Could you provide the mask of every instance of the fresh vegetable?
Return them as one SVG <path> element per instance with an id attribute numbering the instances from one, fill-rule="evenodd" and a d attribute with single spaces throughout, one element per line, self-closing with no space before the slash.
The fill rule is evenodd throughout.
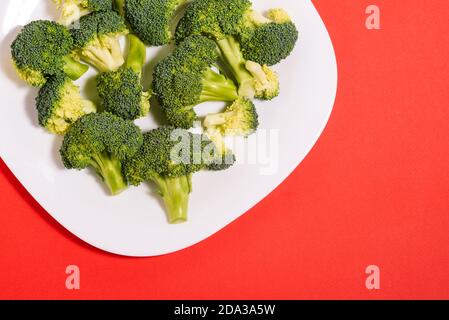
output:
<path id="1" fill-rule="evenodd" d="M 200 170 L 208 168 L 214 161 L 213 153 L 205 152 L 206 150 L 213 151 L 215 148 L 214 144 L 209 140 L 200 135 L 195 135 L 181 129 L 176 129 L 173 127 L 162 127 L 144 134 L 143 144 L 139 151 L 131 158 L 125 161 L 124 166 L 124 173 L 130 184 L 137 186 L 144 182 L 153 182 L 157 186 L 157 190 L 164 202 L 166 207 L 169 224 L 181 223 L 187 221 L 189 196 L 192 190 L 192 175 Z"/>
<path id="2" fill-rule="evenodd" d="M 32 86 L 39 87 L 43 86 L 49 77 L 62 73 L 64 73 L 75 81 L 80 77 L 88 70 L 88 66 L 75 61 L 70 55 L 72 49 L 74 44 L 69 31 L 63 26 L 55 22 L 44 20 L 38 20 L 30 23 L 25 26 L 11 45 L 11 51 L 13 64 L 20 78 Z"/>
<path id="3" fill-rule="evenodd" d="M 57 6 L 60 11 L 60 17 L 58 21 L 60 23 L 67 26 L 80 19 L 80 18 L 93 12 L 103 11 L 107 11 L 112 9 L 112 0 L 52 0 Z"/>
<path id="4" fill-rule="evenodd" d="M 43 87 L 39 91 L 36 101 L 39 124 L 50 132 L 56 134 L 64 134 L 72 124 L 84 115 L 91 113 L 96 112 L 96 107 L 92 101 L 82 98 L 79 87 L 73 83 L 71 79 L 64 75 L 58 75 L 49 79 Z"/>
<path id="5" fill-rule="evenodd" d="M 235 101 L 238 97 L 237 87 L 234 82 L 212 68 L 214 66 L 218 56 L 218 52 L 215 44 L 213 41 L 201 36 L 193 36 L 188 38 L 178 46 L 172 54 L 164 59 L 156 65 L 153 77 L 153 90 L 160 100 L 164 111 L 170 124 L 176 127 L 183 128 L 188 128 L 192 127 L 197 116 L 194 110 L 195 106 L 208 101 Z"/>
<path id="6" fill-rule="evenodd" d="M 126 63 L 118 70 L 100 74 L 97 78 L 97 88 L 99 95 L 102 100 L 103 109 L 108 112 L 127 120 L 133 120 L 148 115 L 150 108 L 150 103 L 151 91 L 145 92 L 141 83 L 142 69 L 145 62 L 146 54 L 146 48 L 136 35 L 129 35 L 129 51 Z"/>
<path id="7" fill-rule="evenodd" d="M 90 64 L 96 68 L 101 72 L 114 71 L 123 65 L 124 59 L 121 46 L 120 47 L 119 37 L 128 34 L 128 30 L 126 26 L 123 18 L 113 11 L 105 11 L 90 14 L 81 18 L 78 25 L 71 29 L 71 33 L 74 40 L 75 52 L 79 58 Z"/>
<path id="8" fill-rule="evenodd" d="M 126 18 L 131 26 L 132 30 L 141 38 L 144 43 L 150 46 L 158 46 L 168 44 L 172 39 L 172 35 L 171 31 L 172 27 L 172 23 L 175 18 L 177 11 L 191 0 L 118 0 L 125 3 L 117 6 L 124 8 L 124 13 Z"/>
<path id="9" fill-rule="evenodd" d="M 136 154 L 142 144 L 143 139 L 142 134 L 140 129 L 130 121 L 124 120 L 118 117 L 108 113 L 92 113 L 84 116 L 72 125 L 64 138 L 60 153 L 64 164 L 66 168 L 80 170 L 92 167 L 103 181 L 112 195 L 116 195 L 125 190 L 128 186 L 127 182 L 122 173 L 122 162 Z"/>

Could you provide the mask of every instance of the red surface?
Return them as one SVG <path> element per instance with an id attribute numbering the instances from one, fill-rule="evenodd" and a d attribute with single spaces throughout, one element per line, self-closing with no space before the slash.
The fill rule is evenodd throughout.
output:
<path id="1" fill-rule="evenodd" d="M 205 242 L 173 255 L 144 259 L 123 258 L 103 253 L 77 240 L 51 219 L 27 193 L 4 164 L 0 163 L 0 298 L 326 298 L 449 298 L 449 21 L 449 0 L 394 0 L 314 0 L 332 36 L 339 64 L 339 91 L 330 123 L 313 151 L 288 180 L 248 214 Z M 369 31 L 364 27 L 366 6 L 373 3 L 381 7 L 382 31 Z M 381 272 L 381 290 L 369 292 L 365 287 L 365 267 L 371 264 L 379 265 Z M 75 264 L 81 268 L 81 291 L 65 290 L 65 266 Z"/>

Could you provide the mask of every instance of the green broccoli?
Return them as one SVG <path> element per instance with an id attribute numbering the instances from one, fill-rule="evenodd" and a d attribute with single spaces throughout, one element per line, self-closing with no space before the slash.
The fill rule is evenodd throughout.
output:
<path id="1" fill-rule="evenodd" d="M 105 11 L 90 14 L 81 18 L 79 22 L 79 26 L 72 28 L 71 31 L 75 46 L 75 51 L 79 58 L 90 64 L 102 72 L 113 71 L 117 70 L 124 62 L 122 51 L 119 41 L 120 36 L 128 34 L 128 30 L 123 18 L 113 11 Z"/>
<path id="2" fill-rule="evenodd" d="M 158 46 L 167 44 L 172 40 L 171 28 L 171 24 L 175 17 L 177 11 L 191 0 L 126 0 L 124 4 L 124 14 L 132 29 L 142 40 L 146 44 L 152 46 Z M 118 7 L 122 7 L 123 0 L 119 0 Z"/>
<path id="3" fill-rule="evenodd" d="M 99 95 L 103 102 L 104 110 L 127 120 L 133 120 L 145 116 L 149 113 L 151 92 L 144 92 L 141 82 L 142 69 L 145 61 L 146 53 L 146 48 L 137 36 L 129 34 L 128 38 L 130 43 L 128 56 L 125 65 L 118 70 L 100 74 L 97 78 L 97 87 Z"/>
<path id="4" fill-rule="evenodd" d="M 139 128 L 130 121 L 124 120 L 118 117 L 108 113 L 92 113 L 84 116 L 72 125 L 64 138 L 60 152 L 65 168 L 81 170 L 91 166 L 102 179 L 110 191 L 111 195 L 117 195 L 126 189 L 128 185 L 122 171 L 122 162 L 135 155 L 141 146 L 143 141 L 143 136 Z"/>
<path id="5" fill-rule="evenodd" d="M 159 194 L 164 201 L 167 211 L 169 223 L 184 223 L 187 219 L 189 195 L 192 190 L 192 175 L 197 172 L 203 169 L 207 169 L 211 162 L 211 157 L 205 154 L 207 147 L 212 144 L 212 150 L 214 146 L 212 142 L 201 135 L 192 134 L 184 130 L 171 127 L 163 127 L 144 134 L 144 141 L 142 146 L 135 156 L 129 159 L 124 162 L 124 173 L 130 184 L 137 186 L 144 182 L 153 182 L 157 185 Z"/>
<path id="6" fill-rule="evenodd" d="M 246 98 L 240 98 L 227 108 L 224 112 L 215 114 L 210 114 L 205 117 L 204 123 L 204 127 L 209 130 L 213 129 L 217 129 L 221 134 L 225 136 L 229 135 L 234 136 L 249 136 L 257 130 L 259 124 L 257 111 L 253 102 Z"/>
<path id="7" fill-rule="evenodd" d="M 217 59 L 217 47 L 213 41 L 201 36 L 193 36 L 188 38 L 177 47 L 172 54 L 164 59 L 156 65 L 153 77 L 153 90 L 160 100 L 163 109 L 170 124 L 174 126 L 187 129 L 193 126 L 194 122 L 197 118 L 194 108 L 197 105 L 207 101 L 233 101 L 238 98 L 238 94 L 236 86 L 233 81 L 212 69 Z"/>
<path id="8" fill-rule="evenodd" d="M 219 48 L 219 57 L 218 62 L 224 71 L 231 75 L 238 82 L 240 95 L 251 99 L 255 97 L 264 100 L 269 100 L 278 96 L 279 92 L 279 80 L 276 74 L 267 66 L 256 63 L 245 59 L 240 45 L 236 38 L 245 20 L 246 13 L 251 7 L 251 2 L 244 0 L 230 0 L 226 1 L 216 0 L 196 0 L 187 7 L 186 13 L 178 25 L 175 36 L 178 43 L 182 42 L 187 36 L 194 35 L 202 35 L 214 40 Z"/>
<path id="9" fill-rule="evenodd" d="M 63 26 L 55 22 L 43 20 L 39 20 L 30 23 L 25 26 L 11 45 L 11 51 L 13 64 L 19 77 L 29 84 L 36 87 L 40 87 L 44 85 L 48 77 L 58 74 L 62 72 L 74 80 L 78 79 L 88 70 L 88 66 L 75 61 L 70 55 L 73 45 L 73 41 L 68 30 Z"/>
<path id="10" fill-rule="evenodd" d="M 208 149 L 203 152 L 211 158 L 207 163 L 206 168 L 211 171 L 222 171 L 227 169 L 234 165 L 236 158 L 232 150 L 227 147 L 222 133 L 217 128 L 213 126 L 204 131 L 205 141 L 209 140 L 211 143 L 208 144 Z"/>
<path id="11" fill-rule="evenodd" d="M 93 12 L 104 11 L 112 10 L 112 0 L 52 0 L 57 6 L 61 13 L 59 20 L 60 23 L 67 26 L 80 19 L 80 18 Z"/>
<path id="12" fill-rule="evenodd" d="M 298 39 L 298 30 L 286 11 L 282 9 L 272 9 L 267 12 L 266 17 L 253 10 L 248 10 L 239 33 L 239 39 L 245 59 L 253 61 L 263 65 L 273 66 L 289 56 L 293 50 Z"/>
<path id="13" fill-rule="evenodd" d="M 71 79 L 63 75 L 58 75 L 49 79 L 44 86 L 40 89 L 36 100 L 36 104 L 38 112 L 38 118 L 39 124 L 50 132 L 56 134 L 64 134 L 72 124 L 84 115 L 96 112 L 96 107 L 92 102 L 81 97 L 79 87 L 75 85 Z"/>

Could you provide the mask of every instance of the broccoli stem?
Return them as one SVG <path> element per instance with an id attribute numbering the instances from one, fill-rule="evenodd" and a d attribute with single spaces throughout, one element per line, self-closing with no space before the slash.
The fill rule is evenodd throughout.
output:
<path id="1" fill-rule="evenodd" d="M 62 25 L 68 26 L 82 17 L 89 14 L 90 10 L 81 7 L 77 4 L 74 2 L 65 1 L 62 5 L 61 14 L 59 21 Z"/>
<path id="2" fill-rule="evenodd" d="M 123 18 L 125 15 L 125 0 L 115 0 L 113 4 L 114 5 L 114 9 L 118 11 L 119 15 L 121 15 Z"/>
<path id="3" fill-rule="evenodd" d="M 66 56 L 65 58 L 64 56 L 64 65 L 63 70 L 65 74 L 73 80 L 77 80 L 78 79 L 85 73 L 86 73 L 89 68 L 88 66 L 79 62 L 75 60 L 71 57 L 70 56 Z"/>
<path id="4" fill-rule="evenodd" d="M 92 157 L 92 165 L 98 174 L 102 179 L 108 188 L 112 195 L 117 195 L 124 191 L 128 186 L 123 176 L 122 171 L 122 166 L 121 162 L 117 159 L 111 156 L 106 152 L 101 153 L 103 154 L 98 154 Z"/>
<path id="5" fill-rule="evenodd" d="M 213 114 L 209 114 L 205 117 L 204 122 L 204 126 L 207 128 L 213 128 L 217 126 L 225 124 L 228 119 L 233 117 L 237 113 L 233 111 L 229 111 L 227 112 Z"/>
<path id="6" fill-rule="evenodd" d="M 200 102 L 215 101 L 235 101 L 238 97 L 237 87 L 235 86 L 234 82 L 230 80 L 223 75 L 208 69 L 203 75 L 203 79 L 202 81 L 203 87 L 200 99 Z"/>
<path id="7" fill-rule="evenodd" d="M 247 62 L 243 56 L 239 43 L 232 37 L 227 37 L 227 38 L 217 41 L 217 44 L 219 48 L 219 56 L 221 60 L 221 63 L 225 65 L 226 69 L 231 71 L 234 77 L 239 85 L 239 95 L 251 99 L 255 97 L 254 79 L 250 72 L 246 68 L 246 62 Z"/>
<path id="8" fill-rule="evenodd" d="M 146 47 L 142 41 L 135 35 L 129 33 L 128 37 L 129 45 L 129 50 L 128 55 L 126 61 L 126 66 L 131 68 L 135 73 L 142 74 L 142 69 L 145 63 L 146 57 Z"/>
<path id="9" fill-rule="evenodd" d="M 188 176 L 176 177 L 177 178 L 154 177 L 153 180 L 158 187 L 158 190 L 166 206 L 168 217 L 169 224 L 179 224 L 187 221 L 188 215 L 188 208 L 189 196 L 192 190 L 191 175 L 186 175 Z"/>
<path id="10" fill-rule="evenodd" d="M 85 61 L 90 64 L 97 68 L 100 72 L 104 72 L 115 71 L 124 64 L 124 59 L 121 50 L 119 41 L 117 38 L 110 36 L 106 36 L 101 38 L 99 43 L 95 43 L 87 46 L 81 53 Z"/>

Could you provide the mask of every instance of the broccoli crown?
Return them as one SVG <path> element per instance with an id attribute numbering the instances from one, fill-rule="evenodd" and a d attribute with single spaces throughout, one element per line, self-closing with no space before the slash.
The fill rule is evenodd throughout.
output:
<path id="1" fill-rule="evenodd" d="M 253 102 L 246 98 L 239 98 L 222 113 L 207 115 L 204 121 L 204 126 L 207 128 L 216 128 L 222 135 L 243 136 L 248 136 L 256 131 L 259 125 L 257 110 Z"/>
<path id="2" fill-rule="evenodd" d="M 114 11 L 103 11 L 90 14 L 81 18 L 78 26 L 71 29 L 72 34 L 76 51 L 80 58 L 92 65 L 102 72 L 117 70 L 124 62 L 123 56 L 119 41 L 119 36 L 128 34 L 124 19 Z"/>
<path id="3" fill-rule="evenodd" d="M 123 67 L 114 72 L 101 73 L 97 78 L 97 87 L 99 95 L 103 102 L 104 110 L 127 120 L 133 120 L 147 115 L 150 108 L 149 98 L 150 100 L 150 94 L 143 91 L 140 74 L 136 73 L 131 67 Z"/>
<path id="4" fill-rule="evenodd" d="M 255 97 L 262 100 L 271 100 L 275 98 L 279 95 L 280 91 L 280 85 L 278 76 L 271 68 L 266 65 L 261 65 L 255 62 L 251 61 L 246 61 L 246 69 L 253 75 L 254 79 Z"/>
<path id="5" fill-rule="evenodd" d="M 268 12 L 268 18 L 261 17 L 258 22 L 254 22 L 252 17 L 252 23 L 245 23 L 239 34 L 239 40 L 242 46 L 242 51 L 245 58 L 252 61 L 270 66 L 275 65 L 290 55 L 294 48 L 298 39 L 298 31 L 295 25 L 288 16 L 282 9 L 273 9 Z"/>
<path id="6" fill-rule="evenodd" d="M 130 183 L 137 186 L 143 182 L 153 180 L 159 178 L 175 178 L 192 174 L 204 168 L 205 166 L 202 155 L 202 136 L 193 134 L 185 130 L 167 126 L 153 130 L 144 134 L 143 144 L 139 151 L 131 158 L 124 162 L 124 171 L 127 178 Z"/>
<path id="7" fill-rule="evenodd" d="M 216 61 L 218 57 L 216 44 L 212 41 L 205 37 L 199 36 L 191 36 L 179 45 L 172 54 L 163 60 L 155 67 L 153 79 L 153 89 L 160 100 L 164 111 L 170 123 L 176 127 L 187 128 L 191 128 L 196 117 L 193 107 L 203 102 L 210 101 L 234 101 L 238 96 L 235 84 L 224 76 L 212 70 L 211 67 Z"/>
<path id="8" fill-rule="evenodd" d="M 240 25 L 243 21 L 245 12 L 251 7 L 251 2 L 247 0 L 196 0 L 188 5 L 186 12 L 176 28 L 175 38 L 177 43 L 181 42 L 187 37 L 191 35 L 203 35 L 213 39 L 219 40 L 230 35 L 235 35 L 238 30 Z"/>
<path id="9" fill-rule="evenodd" d="M 85 16 L 80 19 L 79 26 L 70 29 L 74 42 L 74 47 L 77 49 L 82 49 L 88 46 L 93 42 L 95 42 L 105 37 L 114 37 L 127 34 L 128 32 L 124 19 L 119 15 L 113 11 L 106 11 L 102 12 L 98 12 Z"/>
<path id="10" fill-rule="evenodd" d="M 172 35 L 170 30 L 172 21 L 178 8 L 189 0 L 127 0 L 125 3 L 125 15 L 132 29 L 147 45 L 158 46 L 166 44 L 170 42 L 172 38 Z"/>
<path id="11" fill-rule="evenodd" d="M 139 149 L 142 143 L 142 134 L 139 128 L 130 121 L 127 121 L 108 113 L 94 113 L 86 115 L 81 118 L 70 127 L 65 137 L 60 151 L 64 165 L 69 169 L 84 169 L 90 166 L 97 166 L 98 159 L 101 155 L 106 154 L 110 157 L 122 161 L 133 156 Z"/>
<path id="12" fill-rule="evenodd" d="M 96 112 L 96 107 L 92 102 L 85 100 L 81 97 L 79 87 L 76 86 L 71 79 L 63 75 L 59 75 L 49 79 L 44 86 L 40 89 L 36 100 L 36 104 L 38 112 L 38 120 L 40 125 L 44 127 L 50 132 L 56 134 L 64 134 L 73 123 L 86 114 Z"/>
<path id="13" fill-rule="evenodd" d="M 73 46 L 73 41 L 68 30 L 63 26 L 55 22 L 44 20 L 38 20 L 30 23 L 25 26 L 11 45 L 11 52 L 13 61 L 20 77 L 33 86 L 42 86 L 45 82 L 47 76 L 51 76 L 62 72 L 66 63 L 65 59 L 69 54 Z"/>
<path id="14" fill-rule="evenodd" d="M 74 22 L 78 20 L 83 16 L 87 15 L 93 12 L 102 11 L 112 10 L 113 0 L 52 0 L 58 7 L 61 11 L 61 15 L 59 19 L 59 22 L 65 25 L 69 25 Z"/>
<path id="15" fill-rule="evenodd" d="M 144 182 L 151 181 L 158 187 L 158 192 L 165 204 L 167 211 L 168 219 L 170 223 L 178 223 L 185 222 L 187 218 L 189 195 L 192 190 L 192 182 L 191 178 L 194 173 L 204 168 L 213 167 L 210 161 L 214 158 L 207 156 L 203 156 L 207 146 L 211 144 L 210 140 L 206 139 L 201 135 L 192 134 L 185 130 L 179 129 L 172 127 L 162 127 L 144 134 L 144 139 L 143 144 L 139 151 L 132 158 L 125 161 L 123 171 L 130 184 L 137 186 Z"/>

